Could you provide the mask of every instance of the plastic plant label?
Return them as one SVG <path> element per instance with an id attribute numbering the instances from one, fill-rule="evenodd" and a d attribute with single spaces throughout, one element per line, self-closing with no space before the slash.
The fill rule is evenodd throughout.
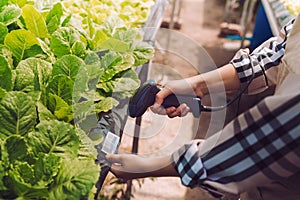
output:
<path id="1" fill-rule="evenodd" d="M 116 135 L 111 132 L 108 132 L 103 143 L 103 145 L 101 151 L 107 154 L 112 154 L 116 153 L 120 138 L 120 137 Z"/>

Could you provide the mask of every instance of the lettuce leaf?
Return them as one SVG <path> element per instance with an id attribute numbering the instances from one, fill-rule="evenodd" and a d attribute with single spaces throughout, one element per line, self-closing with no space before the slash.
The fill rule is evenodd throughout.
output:
<path id="1" fill-rule="evenodd" d="M 36 160 L 33 164 L 25 161 L 16 161 L 11 167 L 8 172 L 8 176 L 4 177 L 6 178 L 5 184 L 14 194 L 20 198 L 27 199 L 34 199 L 47 198 L 49 195 L 48 187 L 54 180 L 59 170 L 61 158 L 53 154 L 49 154 L 39 153 L 36 158 Z"/>
<path id="2" fill-rule="evenodd" d="M 22 11 L 18 6 L 12 4 L 5 7 L 0 13 L 0 22 L 7 26 L 17 21 L 21 15 Z"/>
<path id="3" fill-rule="evenodd" d="M 48 120 L 53 120 L 57 118 L 51 113 L 51 112 L 45 105 L 38 101 L 37 104 L 38 117 L 39 121 Z"/>
<path id="4" fill-rule="evenodd" d="M 3 179 L 5 175 L 5 170 L 2 164 L 2 160 L 0 160 L 0 191 L 3 191 L 7 189 L 7 188 L 4 183 L 3 180 Z M 1 194 L 0 196 L 1 198 Z"/>
<path id="5" fill-rule="evenodd" d="M 7 93 L 6 90 L 5 90 L 0 87 L 0 102 L 2 99 L 6 94 Z"/>
<path id="6" fill-rule="evenodd" d="M 97 53 L 93 51 L 92 51 L 88 53 L 87 53 L 85 58 L 84 60 L 85 64 L 95 66 L 100 65 L 100 59 Z"/>
<path id="7" fill-rule="evenodd" d="M 142 41 L 143 39 L 143 33 L 142 29 L 132 28 L 128 28 L 124 29 L 120 29 L 115 32 L 113 36 L 113 38 L 120 40 L 127 43 L 132 43 L 134 41 Z"/>
<path id="8" fill-rule="evenodd" d="M 4 42 L 4 40 L 7 34 L 8 34 L 8 30 L 7 26 L 0 22 L 0 44 L 3 44 Z"/>
<path id="9" fill-rule="evenodd" d="M 102 25 L 103 29 L 104 30 L 105 30 L 107 34 L 111 36 L 115 34 L 115 33 L 118 29 L 126 27 L 126 26 L 123 20 L 121 18 L 111 15 L 113 16 L 108 16 L 104 21 Z"/>
<path id="10" fill-rule="evenodd" d="M 58 3 L 54 5 L 48 14 L 46 18 L 46 23 L 48 31 L 51 34 L 59 28 L 61 21 L 61 19 L 63 15 L 63 9 L 61 4 L 59 3 Z"/>
<path id="11" fill-rule="evenodd" d="M 14 194 L 16 199 L 16 197 L 17 197 L 21 199 L 35 199 L 42 198 L 46 199 L 49 195 L 48 196 L 49 193 L 46 186 L 34 186 L 29 183 L 25 182 L 25 181 L 22 176 L 23 175 L 28 175 L 28 172 L 33 170 L 31 166 L 26 163 L 20 163 L 19 165 L 15 166 L 15 168 L 8 172 L 8 176 L 5 178 L 5 182 L 8 183 L 7 186 L 10 190 L 10 195 Z"/>
<path id="12" fill-rule="evenodd" d="M 55 55 L 59 58 L 65 55 L 71 54 L 75 54 L 76 55 L 81 56 L 82 52 L 86 47 L 85 42 L 84 44 L 82 40 L 81 42 L 81 36 L 79 32 L 73 28 L 69 27 L 61 27 L 58 29 L 52 34 L 50 42 L 50 46 Z M 81 49 L 80 51 L 77 49 L 79 44 Z"/>
<path id="13" fill-rule="evenodd" d="M 35 103 L 29 95 L 22 92 L 12 91 L 7 93 L 0 103 L 0 139 L 4 139 L 9 136 L 14 135 L 25 135 L 35 127 L 37 117 Z"/>
<path id="14" fill-rule="evenodd" d="M 77 75 L 81 75 L 80 76 L 82 75 L 77 73 L 81 70 L 79 69 L 85 68 L 85 64 L 83 60 L 78 57 L 74 55 L 64 55 L 54 63 L 53 68 L 52 76 L 60 75 L 64 75 L 71 79 L 71 80 L 75 82 L 78 78 Z"/>
<path id="15" fill-rule="evenodd" d="M 7 5 L 8 4 L 8 0 L 4 0 L 0 1 L 0 11 L 2 11 L 3 7 Z"/>
<path id="16" fill-rule="evenodd" d="M 1 55 L 6 59 L 8 63 L 10 68 L 13 69 L 14 69 L 13 60 L 13 55 L 11 51 L 10 52 L 9 48 L 3 45 L 0 45 L 0 55 Z"/>
<path id="17" fill-rule="evenodd" d="M 73 105 L 74 123 L 78 124 L 85 120 L 87 116 L 94 114 L 94 115 L 98 114 L 95 112 L 94 103 L 94 101 L 92 100 L 87 100 L 85 101 L 84 101 L 74 104 Z"/>
<path id="18" fill-rule="evenodd" d="M 18 135 L 14 135 L 9 137 L 8 137 L 4 145 L 6 150 L 8 154 L 8 158 L 10 162 L 10 163 L 14 163 L 17 161 L 22 161 L 27 159 L 29 150 L 25 140 L 24 137 L 16 136 Z M 17 147 L 19 148 L 16 148 Z"/>
<path id="19" fill-rule="evenodd" d="M 154 50 L 152 46 L 145 42 L 139 41 L 141 42 L 134 42 L 134 44 L 132 46 L 133 52 L 132 50 L 133 56 L 135 60 L 134 66 L 139 66 L 147 62 L 152 58 L 154 54 Z"/>
<path id="20" fill-rule="evenodd" d="M 6 58 L 1 55 L 0 56 L 0 77 L 1 81 L 0 83 L 0 87 L 6 90 L 7 91 L 11 91 L 13 87 L 12 76 L 12 71 L 10 67 L 8 62 L 7 62 Z"/>
<path id="21" fill-rule="evenodd" d="M 105 54 L 102 59 L 101 62 L 101 68 L 104 69 L 100 75 L 99 83 L 100 82 L 105 82 L 110 80 L 114 78 L 113 77 L 121 72 L 125 71 L 133 67 L 134 61 L 133 57 L 132 57 L 128 54 L 121 55 L 121 54 L 113 52 L 108 52 L 110 53 Z"/>
<path id="22" fill-rule="evenodd" d="M 54 63 L 56 60 L 55 56 L 51 49 L 46 42 L 41 39 L 38 38 L 38 40 L 40 47 L 44 54 L 46 54 L 45 56 L 49 57 L 45 59 L 46 61 L 46 59 L 50 61 L 48 62 Z"/>
<path id="23" fill-rule="evenodd" d="M 88 75 L 89 80 L 88 81 L 88 85 L 89 91 L 86 92 L 90 93 L 88 92 L 92 91 L 96 89 L 96 84 L 97 84 L 101 73 L 103 73 L 104 69 L 100 68 L 100 64 L 98 65 L 86 65 L 86 67 Z"/>
<path id="24" fill-rule="evenodd" d="M 11 51 L 16 59 L 17 62 L 21 61 L 25 56 L 26 51 L 30 51 L 30 48 L 35 45 L 39 45 L 39 43 L 36 37 L 29 31 L 20 29 L 21 30 L 14 30 L 9 33 L 5 38 L 4 43 Z"/>
<path id="25" fill-rule="evenodd" d="M 50 111 L 52 111 L 52 112 L 57 119 L 63 121 L 67 122 L 71 122 L 73 118 L 72 106 L 67 104 L 62 98 L 58 96 L 53 94 L 49 94 L 48 98 L 48 102 L 47 104 Z"/>
<path id="26" fill-rule="evenodd" d="M 38 155 L 39 152 L 48 153 L 46 154 L 52 153 L 60 156 L 66 159 L 73 159 L 77 157 L 80 142 L 78 137 L 74 128 L 71 124 L 55 120 L 48 121 L 42 121 L 36 126 L 35 130 L 30 133 L 28 137 L 29 143 L 35 155 Z"/>
<path id="27" fill-rule="evenodd" d="M 59 169 L 60 165 L 60 157 L 53 154 L 46 154 L 40 153 L 37 157 L 35 162 L 31 163 L 24 161 L 18 161 L 14 163 L 8 171 L 7 175 L 5 178 L 5 186 L 10 189 L 10 195 L 18 196 L 19 198 L 28 199 L 39 199 L 43 198 L 46 199 L 49 195 L 48 186 L 53 182 L 56 175 Z M 14 197 L 10 196 L 10 197 L 6 196 L 5 199 L 11 199 Z"/>
<path id="28" fill-rule="evenodd" d="M 95 164 L 94 160 L 83 160 L 75 159 L 73 160 L 63 160 L 62 165 L 55 180 L 52 188 L 50 188 L 50 194 L 49 199 L 80 199 L 84 197 L 87 197 L 90 191 L 93 187 L 98 178 L 99 174 L 99 166 Z M 70 171 L 70 165 L 73 168 Z"/>
<path id="29" fill-rule="evenodd" d="M 124 99 L 124 98 L 131 97 L 139 87 L 140 83 L 140 81 L 136 73 L 133 69 L 129 69 L 127 70 L 122 72 L 116 75 L 113 79 L 106 82 L 100 82 L 97 84 L 97 88 L 103 90 L 107 93 L 111 93 L 112 97 Z"/>
<path id="30" fill-rule="evenodd" d="M 68 105 L 72 105 L 73 99 L 74 81 L 69 77 L 65 75 L 56 75 L 49 83 L 47 89 L 48 93 L 54 94 L 58 96 L 64 100 Z"/>
<path id="31" fill-rule="evenodd" d="M 31 70 L 26 71 L 23 67 L 18 67 L 20 68 L 16 68 L 15 73 L 16 71 L 16 76 L 14 88 L 15 91 L 20 91 L 27 92 L 34 91 L 35 85 L 35 75 L 33 71 Z"/>
<path id="32" fill-rule="evenodd" d="M 28 59 L 21 61 L 18 65 L 16 69 L 16 71 L 15 90 L 24 91 L 28 92 L 31 91 L 43 91 L 45 95 L 45 92 L 46 88 L 51 77 L 52 69 L 52 64 L 48 62 L 38 58 L 28 58 Z"/>
<path id="33" fill-rule="evenodd" d="M 76 130 L 76 132 L 80 139 L 81 143 L 80 148 L 78 154 L 80 159 L 86 159 L 95 160 L 98 154 L 97 150 L 94 146 L 100 143 L 95 144 L 87 135 L 81 128 L 77 127 Z"/>
<path id="34" fill-rule="evenodd" d="M 18 7 L 22 7 L 26 4 L 29 3 L 28 0 L 10 0 L 11 3 L 20 6 Z"/>
<path id="35" fill-rule="evenodd" d="M 88 39 L 89 47 L 93 50 L 99 50 L 99 46 L 110 37 L 104 32 L 104 31 L 100 29 L 96 29 L 94 34 L 89 37 Z"/>
<path id="36" fill-rule="evenodd" d="M 100 49 L 106 50 L 110 50 L 116 52 L 124 53 L 129 51 L 130 47 L 129 44 L 126 43 L 120 40 L 114 38 L 110 38 L 102 42 L 99 46 Z"/>
<path id="37" fill-rule="evenodd" d="M 107 97 L 103 99 L 102 100 L 95 104 L 95 108 L 97 113 L 103 112 L 107 112 L 111 110 L 118 105 L 119 105 L 119 101 L 118 101 L 115 99 L 111 97 Z"/>
<path id="38" fill-rule="evenodd" d="M 35 164 L 34 165 L 34 172 L 35 184 L 40 185 L 47 186 L 54 181 L 55 176 L 58 174 L 59 169 L 61 161 L 62 158 L 52 153 L 48 154 L 40 153 L 37 156 L 37 160 Z"/>
<path id="39" fill-rule="evenodd" d="M 41 38 L 45 38 L 48 37 L 48 32 L 45 20 L 41 13 L 37 11 L 33 5 L 28 5 L 27 3 L 22 9 L 22 16 L 25 22 L 26 28 L 30 31 L 37 37 Z"/>

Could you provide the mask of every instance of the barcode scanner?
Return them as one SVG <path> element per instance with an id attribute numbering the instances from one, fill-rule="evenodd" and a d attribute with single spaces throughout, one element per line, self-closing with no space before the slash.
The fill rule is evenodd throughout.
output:
<path id="1" fill-rule="evenodd" d="M 147 109 L 149 107 L 153 105 L 155 101 L 156 95 L 160 90 L 157 86 L 154 80 L 149 80 L 151 81 L 146 82 L 143 86 L 138 89 L 134 96 L 130 99 L 129 104 L 129 115 L 132 117 L 139 117 L 143 115 Z M 188 104 L 186 105 L 190 107 L 190 112 L 196 117 L 198 117 L 203 109 L 204 108 L 201 103 L 201 99 L 200 98 L 196 96 L 186 95 L 178 95 L 172 94 L 167 97 L 166 97 L 161 105 L 165 108 L 172 107 L 172 106 L 177 107 L 181 104 L 183 103 Z"/>
<path id="2" fill-rule="evenodd" d="M 171 106 L 177 107 L 183 103 L 190 107 L 190 111 L 195 117 L 199 117 L 201 112 L 211 112 L 223 110 L 229 106 L 234 102 L 239 99 L 242 95 L 248 88 L 254 78 L 254 69 L 252 68 L 252 76 L 250 80 L 247 85 L 243 88 L 241 90 L 234 98 L 225 104 L 220 106 L 206 106 L 201 104 L 201 100 L 198 96 L 184 95 L 178 95 L 172 94 L 165 98 L 162 104 L 163 108 L 173 107 Z M 146 82 L 143 86 L 138 89 L 134 96 L 130 99 L 129 104 L 129 115 L 132 117 L 139 117 L 143 115 L 147 109 L 149 107 L 153 105 L 155 101 L 156 95 L 160 90 L 157 86 L 154 80 L 149 80 L 151 81 Z M 268 85 L 268 82 L 265 83 Z"/>

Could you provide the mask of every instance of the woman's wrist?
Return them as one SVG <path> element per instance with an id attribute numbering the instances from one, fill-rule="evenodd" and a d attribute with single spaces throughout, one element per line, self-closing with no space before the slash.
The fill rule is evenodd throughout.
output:
<path id="1" fill-rule="evenodd" d="M 237 75 L 237 73 L 233 65 L 232 64 L 228 64 L 215 70 L 204 73 L 187 79 L 187 80 L 193 89 L 196 95 L 200 97 L 202 97 L 208 94 L 209 93 L 217 93 L 227 91 L 235 91 L 240 89 L 240 81 Z"/>
<path id="2" fill-rule="evenodd" d="M 190 85 L 193 89 L 194 93 L 198 96 L 202 98 L 206 95 L 208 94 L 208 89 L 204 78 L 202 74 L 198 75 L 190 78 L 189 77 L 187 81 L 188 81 Z"/>

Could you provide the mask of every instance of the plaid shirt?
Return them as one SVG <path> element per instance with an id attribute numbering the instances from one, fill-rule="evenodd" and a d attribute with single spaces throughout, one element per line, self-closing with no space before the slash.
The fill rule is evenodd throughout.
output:
<path id="1" fill-rule="evenodd" d="M 287 77 L 285 82 L 276 88 L 276 93 L 272 96 L 266 98 L 250 109 L 236 118 L 224 127 L 224 129 L 205 140 L 195 140 L 187 144 L 182 147 L 172 155 L 175 168 L 180 175 L 183 184 L 190 187 L 202 187 L 218 195 L 224 192 L 236 194 L 243 192 L 255 187 L 260 186 L 289 177 L 300 171 L 300 75 L 293 74 Z M 256 91 L 266 86 L 268 79 L 272 80 L 271 76 L 267 72 L 280 64 L 286 48 L 286 42 L 293 27 L 295 20 L 293 20 L 283 28 L 279 36 L 270 39 L 250 54 L 244 50 L 240 50 L 231 61 L 238 73 L 239 78 L 242 84 L 248 84 L 251 79 L 255 78 L 249 88 L 250 92 Z"/>

